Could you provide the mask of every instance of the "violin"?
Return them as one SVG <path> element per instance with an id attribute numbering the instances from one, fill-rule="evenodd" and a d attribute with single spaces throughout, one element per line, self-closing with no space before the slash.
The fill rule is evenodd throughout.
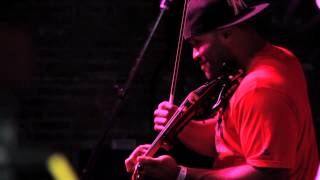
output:
<path id="1" fill-rule="evenodd" d="M 238 86 L 243 76 L 244 72 L 243 70 L 239 70 L 234 74 L 228 74 L 222 75 L 217 78 L 206 83 L 202 85 L 193 91 L 185 98 L 171 118 L 168 121 L 164 128 L 160 132 L 144 155 L 151 157 L 160 149 L 170 150 L 172 148 L 174 140 L 177 136 L 190 121 L 193 117 L 198 115 L 203 112 L 204 108 L 213 102 L 213 106 L 211 108 L 212 112 L 215 113 L 220 109 L 224 109 L 227 105 L 232 95 Z M 133 180 L 144 179 L 136 172 L 139 167 L 139 163 L 135 168 L 132 178 Z"/>

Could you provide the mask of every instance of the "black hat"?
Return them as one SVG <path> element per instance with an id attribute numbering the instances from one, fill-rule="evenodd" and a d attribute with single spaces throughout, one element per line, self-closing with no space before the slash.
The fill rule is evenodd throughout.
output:
<path id="1" fill-rule="evenodd" d="M 267 7 L 269 6 L 269 3 L 263 3 L 255 6 L 249 7 L 241 0 L 189 0 L 187 10 L 187 17 L 184 30 L 184 38 L 187 39 L 195 35 L 199 35 L 210 31 L 224 28 L 232 26 L 247 20 L 261 12 Z"/>

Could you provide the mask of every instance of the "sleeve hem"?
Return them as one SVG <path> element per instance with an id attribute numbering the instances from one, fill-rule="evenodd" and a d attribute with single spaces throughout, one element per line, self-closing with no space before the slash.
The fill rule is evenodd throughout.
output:
<path id="1" fill-rule="evenodd" d="M 292 168 L 289 164 L 280 162 L 278 161 L 262 160 L 247 160 L 247 162 L 248 164 L 253 166 L 256 167 L 265 167 L 276 168 L 280 168 L 291 169 Z"/>

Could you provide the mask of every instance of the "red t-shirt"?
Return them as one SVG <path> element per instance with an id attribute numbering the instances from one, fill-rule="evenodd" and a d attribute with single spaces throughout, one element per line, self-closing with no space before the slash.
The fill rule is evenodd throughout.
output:
<path id="1" fill-rule="evenodd" d="M 230 102 L 222 116 L 222 122 L 216 125 L 215 139 L 216 149 L 218 153 L 214 166 L 216 169 L 240 165 L 246 163 L 255 167 L 280 168 L 290 169 L 290 173 L 291 179 L 314 179 L 319 164 L 317 147 L 312 118 L 308 97 L 306 83 L 302 69 L 297 59 L 292 53 L 285 49 L 268 44 L 264 48 L 255 55 L 246 75 L 230 100 Z"/>

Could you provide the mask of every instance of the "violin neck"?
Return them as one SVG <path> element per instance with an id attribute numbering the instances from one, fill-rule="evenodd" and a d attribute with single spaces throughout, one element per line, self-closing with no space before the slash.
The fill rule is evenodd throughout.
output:
<path id="1" fill-rule="evenodd" d="M 243 71 L 239 71 L 238 73 L 232 76 L 232 78 L 229 77 L 228 83 L 221 82 L 222 78 L 210 82 L 200 87 L 193 92 L 199 96 L 197 102 L 198 103 L 190 102 L 187 97 L 167 123 L 166 125 L 158 135 L 149 148 L 145 155 L 150 157 L 154 156 L 157 151 L 161 148 L 168 150 L 172 148 L 172 143 L 177 136 L 180 131 L 188 124 L 197 112 L 201 104 L 207 99 L 212 99 L 212 96 L 217 96 L 216 92 L 221 92 L 219 96 L 223 94 L 222 101 L 228 101 L 237 87 L 241 78 Z M 217 106 L 214 108 L 217 109 L 224 105 L 220 102 L 220 96 L 217 100 Z M 215 86 L 221 86 L 221 90 Z M 217 90 L 211 90 L 215 88 Z"/>

